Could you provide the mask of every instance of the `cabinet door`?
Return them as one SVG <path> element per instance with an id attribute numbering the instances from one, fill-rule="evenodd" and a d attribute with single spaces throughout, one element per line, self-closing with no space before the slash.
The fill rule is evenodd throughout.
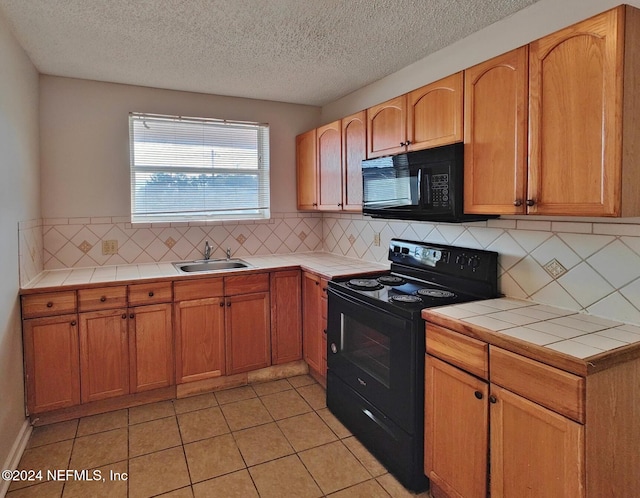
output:
<path id="1" fill-rule="evenodd" d="M 367 109 L 367 157 L 371 158 L 400 153 L 406 151 L 406 94 L 390 100 Z"/>
<path id="2" fill-rule="evenodd" d="M 462 141 L 463 137 L 463 73 L 460 72 L 410 92 L 407 97 L 407 138 L 409 142 L 408 150 L 418 150 Z"/>
<path id="3" fill-rule="evenodd" d="M 301 210 L 307 210 L 316 209 L 318 204 L 317 198 L 316 139 L 316 130 L 313 129 L 296 137 L 296 160 L 297 182 L 297 208 Z"/>
<path id="4" fill-rule="evenodd" d="M 464 190 L 464 212 L 480 214 L 525 214 L 526 208 L 527 143 L 528 131 L 527 115 L 528 85 L 528 48 L 525 46 L 465 70 L 465 101 Z"/>
<path id="5" fill-rule="evenodd" d="M 271 362 L 275 365 L 298 360 L 302 358 L 301 279 L 301 272 L 298 270 L 273 272 L 270 279 L 271 325 Z"/>
<path id="6" fill-rule="evenodd" d="M 270 311 L 269 292 L 263 292 L 254 294 L 238 295 L 225 298 L 226 308 L 225 314 L 226 330 L 226 356 L 227 374 L 234 374 L 266 367 L 271 364 L 270 339 Z"/>
<path id="7" fill-rule="evenodd" d="M 491 498 L 514 497 L 530 498 L 549 497 L 574 497 L 579 498 L 584 496 L 584 426 L 581 425 L 509 391 L 492 385 L 491 394 L 490 432 L 491 436 Z"/>
<path id="8" fill-rule="evenodd" d="M 174 306 L 175 318 L 176 383 L 182 383 L 199 380 L 225 375 L 224 310 L 224 301 L 222 297 L 208 298 L 177 302 Z"/>
<path id="9" fill-rule="evenodd" d="M 126 309 L 79 313 L 80 362 L 81 382 L 81 399 L 83 403 L 118 396 L 129 394 L 129 356 L 128 333 L 128 317 Z"/>
<path id="10" fill-rule="evenodd" d="M 569 27 L 530 44 L 530 155 L 528 197 L 534 204 L 529 208 L 528 213 L 541 214 L 591 216 L 614 215 L 618 213 L 621 181 L 621 127 L 624 33 L 624 11 L 621 7 Z"/>
<path id="11" fill-rule="evenodd" d="M 30 413 L 37 413 L 76 405 L 80 403 L 80 383 L 77 314 L 25 320 L 23 324 L 27 407 Z"/>
<path id="12" fill-rule="evenodd" d="M 431 480 L 434 497 L 444 492 L 444 496 L 471 498 L 485 498 L 487 490 L 488 420 L 488 384 L 481 380 L 432 356 L 427 355 L 425 365 L 425 443 L 424 450 L 425 473 Z"/>
<path id="13" fill-rule="evenodd" d="M 320 278 L 314 274 L 303 272 L 302 294 L 303 302 L 303 350 L 304 358 L 308 365 L 318 373 L 322 371 L 322 340 L 320 298 L 321 300 Z"/>
<path id="14" fill-rule="evenodd" d="M 362 171 L 361 164 L 362 160 L 366 159 L 366 112 L 362 111 L 347 117 L 343 118 L 341 123 L 342 129 L 342 169 L 343 173 L 342 188 L 342 209 L 346 211 L 362 211 Z"/>
<path id="15" fill-rule="evenodd" d="M 341 147 L 341 125 L 339 120 L 317 129 L 317 159 L 318 183 L 318 209 L 323 210 L 341 210 L 342 204 L 342 180 Z"/>
<path id="16" fill-rule="evenodd" d="M 161 304 L 157 305 L 141 306 L 130 309 L 130 329 L 129 333 L 130 345 L 130 389 L 132 393 L 170 386 L 174 384 L 174 366 L 173 343 L 172 314 L 170 304 Z"/>

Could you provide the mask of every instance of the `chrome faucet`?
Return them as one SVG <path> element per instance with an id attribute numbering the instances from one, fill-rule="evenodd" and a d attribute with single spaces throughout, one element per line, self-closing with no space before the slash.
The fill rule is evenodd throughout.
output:
<path id="1" fill-rule="evenodd" d="M 229 260 L 231 259 L 231 249 L 228 247 L 227 246 L 226 253 L 226 259 Z"/>
<path id="2" fill-rule="evenodd" d="M 210 246 L 208 241 L 205 241 L 205 246 L 203 256 L 205 260 L 209 260 L 210 259 L 211 251 L 211 246 Z"/>

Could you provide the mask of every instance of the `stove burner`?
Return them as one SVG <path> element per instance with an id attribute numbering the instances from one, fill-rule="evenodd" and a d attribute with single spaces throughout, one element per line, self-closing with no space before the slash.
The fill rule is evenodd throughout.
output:
<path id="1" fill-rule="evenodd" d="M 421 289 L 416 292 L 417 295 L 426 297 L 437 298 L 446 298 L 455 297 L 454 293 L 446 290 L 432 289 Z"/>
<path id="2" fill-rule="evenodd" d="M 391 297 L 390 296 L 390 301 L 401 303 L 408 303 L 410 304 L 422 302 L 421 298 L 415 295 L 411 295 L 399 294 L 400 295 L 395 295 Z"/>
<path id="3" fill-rule="evenodd" d="M 347 282 L 347 286 L 360 290 L 378 290 L 384 287 L 377 281 L 373 279 L 352 279 Z"/>
<path id="4" fill-rule="evenodd" d="M 404 279 L 398 276 L 390 275 L 383 275 L 385 276 L 381 276 L 376 280 L 382 284 L 392 286 L 400 285 L 405 283 Z"/>

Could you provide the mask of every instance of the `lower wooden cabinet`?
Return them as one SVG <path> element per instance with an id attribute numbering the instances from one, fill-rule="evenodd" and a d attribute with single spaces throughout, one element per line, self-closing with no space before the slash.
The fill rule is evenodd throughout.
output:
<path id="1" fill-rule="evenodd" d="M 80 371 L 78 349 L 78 318 L 76 314 L 29 319 L 23 321 L 23 333 L 27 406 L 29 413 L 37 413 L 76 405 L 80 403 Z"/>
<path id="2" fill-rule="evenodd" d="M 427 354 L 425 364 L 425 474 L 431 479 L 433 496 L 438 497 L 441 492 L 450 497 L 481 498 L 485 497 L 487 489 L 488 427 L 489 418 L 488 401 L 488 383 L 432 356 Z"/>
<path id="3" fill-rule="evenodd" d="M 303 326 L 303 346 L 304 358 L 309 366 L 311 374 L 323 385 L 326 378 L 326 338 L 327 316 L 327 299 L 326 292 L 328 281 L 312 273 L 303 272 L 302 292 Z"/>
<path id="4" fill-rule="evenodd" d="M 260 292 L 262 293 L 242 294 L 225 298 L 226 308 L 225 312 L 226 332 L 226 351 L 227 373 L 234 374 L 266 367 L 271 364 L 270 336 L 270 311 L 269 292 Z"/>
<path id="5" fill-rule="evenodd" d="M 301 270 L 290 270 L 270 273 L 270 282 L 271 324 L 271 361 L 273 365 L 286 363 L 302 359 L 302 311 L 301 288 Z"/>
<path id="6" fill-rule="evenodd" d="M 128 328 L 128 315 L 126 307 L 121 309 L 79 313 L 81 399 L 83 403 L 129 394 L 129 351 Z"/>
<path id="7" fill-rule="evenodd" d="M 134 393 L 171 386 L 175 384 L 174 367 L 174 354 L 172 312 L 171 303 L 142 306 L 131 309 L 129 314 L 130 364 L 130 392 Z"/>

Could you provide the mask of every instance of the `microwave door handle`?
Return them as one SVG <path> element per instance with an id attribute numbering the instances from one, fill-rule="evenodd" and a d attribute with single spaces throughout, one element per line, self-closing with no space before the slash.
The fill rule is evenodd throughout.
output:
<path id="1" fill-rule="evenodd" d="M 418 168 L 417 175 L 417 182 L 418 186 L 417 193 L 418 196 L 417 203 L 418 206 L 421 205 L 422 197 L 423 197 L 422 190 L 422 170 Z"/>

